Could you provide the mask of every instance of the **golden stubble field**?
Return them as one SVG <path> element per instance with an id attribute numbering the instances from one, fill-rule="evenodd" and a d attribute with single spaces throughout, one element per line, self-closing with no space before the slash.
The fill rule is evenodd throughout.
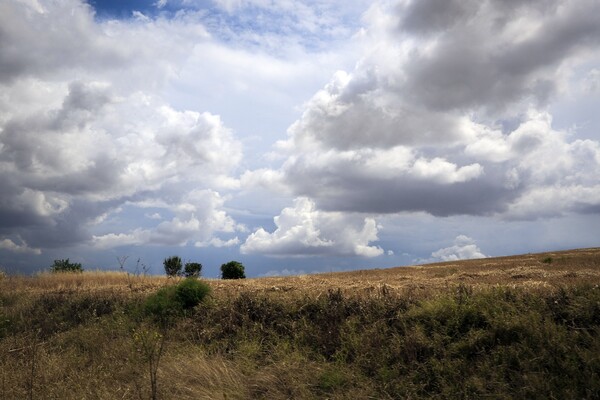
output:
<path id="1" fill-rule="evenodd" d="M 438 263 L 424 265 L 282 277 L 268 277 L 234 280 L 205 279 L 212 288 L 214 296 L 229 296 L 244 291 L 277 294 L 317 295 L 333 290 L 339 290 L 346 295 L 371 295 L 381 291 L 395 292 L 412 291 L 429 291 L 462 284 L 476 289 L 497 286 L 541 288 L 550 288 L 554 286 L 580 284 L 600 284 L 600 247 L 551 252 Z M 162 276 L 145 276 L 114 272 L 99 271 L 80 274 L 43 274 L 44 279 L 21 277 L 6 277 L 0 284 L 6 290 L 49 291 L 78 289 L 85 291 L 99 290 L 148 292 L 169 283 L 169 278 Z"/>
<path id="2" fill-rule="evenodd" d="M 600 248 L 590 248 L 572 250 L 491 258 L 447 262 L 414 266 L 297 276 L 248 279 L 240 281 L 210 281 L 216 292 L 226 292 L 237 291 L 241 289 L 265 292 L 296 292 L 314 294 L 339 289 L 345 294 L 369 294 L 379 291 L 432 290 L 460 284 L 468 285 L 475 289 L 493 286 L 528 287 L 548 287 L 581 283 L 591 283 L 600 284 Z"/>

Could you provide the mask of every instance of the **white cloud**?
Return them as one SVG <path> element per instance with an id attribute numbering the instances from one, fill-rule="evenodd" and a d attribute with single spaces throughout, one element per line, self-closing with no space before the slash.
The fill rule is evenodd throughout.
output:
<path id="1" fill-rule="evenodd" d="M 7 250 L 14 253 L 28 253 L 37 255 L 41 254 L 41 250 L 36 248 L 32 248 L 28 246 L 25 242 L 21 240 L 21 244 L 17 244 L 12 240 L 8 238 L 3 238 L 5 239 L 0 240 L 0 249 Z"/>
<path id="2" fill-rule="evenodd" d="M 440 249 L 431 253 L 431 258 L 427 260 L 422 260 L 425 262 L 448 261 L 454 261 L 479 258 L 486 258 L 486 257 L 477 246 L 474 240 L 467 236 L 463 235 L 460 235 L 455 238 L 453 246 Z"/>
<path id="3" fill-rule="evenodd" d="M 134 245 L 140 245 L 144 243 L 148 240 L 150 231 L 146 230 L 138 229 L 135 230 L 128 233 L 110 233 L 93 237 L 93 247 L 100 249 L 114 248 L 116 247 Z"/>
<path id="4" fill-rule="evenodd" d="M 213 238 L 207 242 L 196 242 L 195 245 L 197 247 L 207 247 L 212 246 L 217 248 L 230 247 L 239 245 L 240 241 L 238 237 L 234 237 L 234 238 L 228 240 L 224 240 L 219 238 Z"/>
<path id="5" fill-rule="evenodd" d="M 168 1 L 166 0 L 157 0 L 153 5 L 158 8 L 163 8 L 167 5 Z"/>
<path id="6" fill-rule="evenodd" d="M 127 232 L 98 235 L 93 236 L 93 245 L 98 248 L 107 248 L 128 245 L 140 245 L 144 244 L 157 245 L 173 245 L 182 246 L 194 244 L 199 247 L 213 246 L 218 247 L 226 247 L 235 245 L 239 243 L 238 237 L 226 241 L 212 236 L 220 232 L 227 233 L 242 232 L 246 230 L 245 226 L 237 223 L 222 209 L 225 199 L 216 192 L 209 190 L 191 191 L 177 203 L 168 208 L 176 214 L 171 220 L 164 220 L 157 225 L 150 229 L 137 228 Z"/>
<path id="7" fill-rule="evenodd" d="M 378 227 L 374 219 L 334 212 L 324 212 L 315 208 L 315 203 L 306 198 L 299 198 L 294 201 L 294 206 L 284 209 L 279 216 L 274 218 L 276 229 L 272 234 L 261 228 L 252 233 L 241 247 L 241 252 L 246 254 L 257 253 L 274 256 L 305 256 L 328 255 L 375 257 L 380 255 L 384 252 L 380 247 L 368 245 L 377 240 Z"/>
<path id="8" fill-rule="evenodd" d="M 308 273 L 304 270 L 299 270 L 291 269 L 284 268 L 286 269 L 278 270 L 271 270 L 264 273 L 259 276 L 270 277 L 294 276 L 306 275 Z"/>
<path id="9" fill-rule="evenodd" d="M 467 165 L 459 168 L 454 164 L 447 161 L 441 158 L 436 158 L 429 160 L 421 158 L 415 161 L 412 169 L 416 177 L 423 179 L 427 179 L 437 183 L 437 182 L 449 184 L 450 183 L 464 182 L 479 177 L 483 172 L 483 168 L 478 164 Z"/>
<path id="10" fill-rule="evenodd" d="M 262 188 L 278 192 L 285 192 L 289 190 L 285 182 L 285 176 L 283 172 L 265 168 L 249 171 L 245 171 L 240 178 L 241 186 L 250 190 L 255 190 L 259 188 Z"/>

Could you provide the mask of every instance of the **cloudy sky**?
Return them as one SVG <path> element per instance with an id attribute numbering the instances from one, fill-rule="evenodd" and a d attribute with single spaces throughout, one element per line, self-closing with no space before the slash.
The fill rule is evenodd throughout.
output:
<path id="1" fill-rule="evenodd" d="M 25 273 L 49 266 L 55 258 L 69 258 L 89 268 L 119 268 L 117 258 L 129 256 L 125 268 L 162 272 L 162 259 L 173 254 L 204 264 L 204 276 L 217 277 L 220 264 L 233 259 L 245 263 L 248 276 L 306 273 L 380 267 L 600 245 L 600 3 L 596 0 L 475 0 L 323 1 L 305 0 L 8 0 L 0 2 L 0 265 L 4 270 Z"/>

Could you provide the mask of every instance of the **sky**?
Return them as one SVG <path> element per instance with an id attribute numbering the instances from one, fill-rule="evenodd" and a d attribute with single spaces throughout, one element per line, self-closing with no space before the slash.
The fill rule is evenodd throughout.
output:
<path id="1" fill-rule="evenodd" d="M 236 0 L 8 0 L 0 2 L 0 268 L 9 273 L 29 273 L 48 268 L 56 258 L 82 263 L 85 269 L 119 269 L 121 260 L 129 272 L 163 273 L 162 260 L 173 255 L 202 264 L 205 277 L 218 277 L 220 265 L 231 260 L 242 261 L 249 277 L 341 271 L 600 246 L 600 3 L 596 0 L 405 0 L 390 1 Z"/>

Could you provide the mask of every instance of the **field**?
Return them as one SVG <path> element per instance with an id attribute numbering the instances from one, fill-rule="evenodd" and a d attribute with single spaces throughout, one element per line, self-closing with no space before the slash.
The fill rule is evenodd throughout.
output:
<path id="1" fill-rule="evenodd" d="M 235 280 L 204 280 L 213 290 L 201 304 L 163 323 L 143 312 L 149 296 L 180 280 L 115 272 L 86 272 L 82 274 L 40 274 L 33 277 L 0 276 L 0 399 L 239 399 L 254 398 L 277 399 L 300 398 L 360 399 L 425 398 L 600 398 L 600 248 L 433 264 L 421 266 L 290 277 Z"/>

